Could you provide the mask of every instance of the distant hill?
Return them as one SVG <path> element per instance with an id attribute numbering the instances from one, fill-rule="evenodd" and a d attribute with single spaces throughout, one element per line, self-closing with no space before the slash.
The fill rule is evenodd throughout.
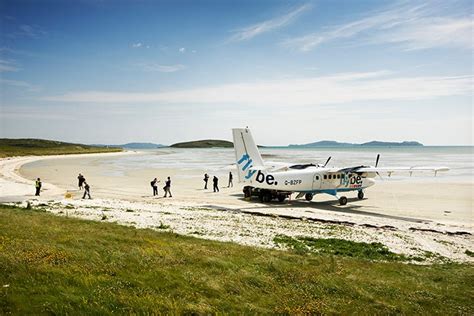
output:
<path id="1" fill-rule="evenodd" d="M 424 146 L 420 143 L 415 141 L 391 142 L 373 141 L 360 144 L 354 143 L 345 143 L 341 142 L 324 140 L 325 141 L 320 141 L 312 143 L 304 144 L 291 144 L 287 147 L 299 147 L 303 148 L 322 147 L 394 147 L 401 146 L 399 147 L 406 146 Z"/>
<path id="2" fill-rule="evenodd" d="M 121 145 L 118 145 L 119 147 L 131 149 L 151 149 L 167 147 L 167 146 L 160 144 L 148 143 L 132 142 L 134 143 L 129 143 Z"/>
<path id="3" fill-rule="evenodd" d="M 120 148 L 110 148 L 97 146 L 78 144 L 57 141 L 38 139 L 16 139 L 0 138 L 0 157 L 22 156 L 33 155 L 49 155 L 72 154 L 92 153 L 113 152 L 119 152 L 123 150 Z"/>
<path id="4" fill-rule="evenodd" d="M 372 142 L 368 142 L 360 144 L 360 146 L 371 146 L 382 147 L 387 146 L 385 147 L 402 146 L 424 146 L 424 145 L 416 141 L 412 141 L 394 142 L 388 142 L 374 141 L 370 141 Z"/>
<path id="5" fill-rule="evenodd" d="M 160 144 L 151 143 L 131 142 L 133 143 L 129 143 L 117 145 L 116 145 L 95 144 L 91 146 L 95 146 L 104 147 L 115 148 L 136 149 L 154 149 L 158 148 L 169 147 L 168 146 Z"/>
<path id="6" fill-rule="evenodd" d="M 229 141 L 223 140 L 214 140 L 211 139 L 207 140 L 203 140 L 184 142 L 176 143 L 171 145 L 170 147 L 175 148 L 233 148 L 233 143 Z"/>
<path id="7" fill-rule="evenodd" d="M 320 141 L 306 144 L 290 144 L 289 147 L 342 147 L 353 146 L 356 144 L 348 143 L 343 143 L 335 141 L 334 141 L 322 140 L 324 141 Z"/>

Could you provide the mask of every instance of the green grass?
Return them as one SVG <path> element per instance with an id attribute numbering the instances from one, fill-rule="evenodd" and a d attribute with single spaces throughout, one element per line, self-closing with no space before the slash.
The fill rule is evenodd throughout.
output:
<path id="1" fill-rule="evenodd" d="M 345 256 L 373 260 L 400 261 L 405 261 L 409 259 L 406 256 L 392 252 L 384 245 L 380 243 L 374 243 L 356 242 L 347 240 L 332 238 L 325 239 L 308 237 L 292 237 L 283 235 L 279 235 L 274 238 L 275 243 L 294 250 L 299 253 L 308 253 L 327 254 Z"/>
<path id="2" fill-rule="evenodd" d="M 92 153 L 115 152 L 119 152 L 123 150 L 120 148 L 110 148 L 68 143 L 56 141 L 36 139 L 12 139 L 0 138 L 0 158 L 6 157 L 36 155 L 54 155 L 71 154 Z"/>
<path id="3" fill-rule="evenodd" d="M 181 236 L 168 232 L 141 230 L 109 223 L 87 221 L 56 216 L 46 213 L 0 205 L 0 314 L 34 314 L 49 313 L 58 314 L 169 313 L 210 314 L 221 313 L 244 314 L 318 314 L 322 313 L 363 314 L 474 314 L 474 270 L 472 265 L 450 264 L 419 266 L 396 261 L 384 262 L 341 255 L 297 253 L 293 251 L 270 250 Z"/>

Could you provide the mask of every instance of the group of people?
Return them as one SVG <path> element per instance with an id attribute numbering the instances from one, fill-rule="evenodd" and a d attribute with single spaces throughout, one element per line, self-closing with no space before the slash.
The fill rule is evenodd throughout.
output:
<path id="1" fill-rule="evenodd" d="M 219 192 L 218 181 L 220 180 L 216 177 L 218 176 L 213 176 L 213 191 L 215 192 Z M 233 176 L 232 172 L 229 172 L 228 185 L 227 187 L 233 187 Z M 208 180 L 209 180 L 209 176 L 206 172 L 203 180 L 205 184 L 203 189 L 207 190 Z"/>
<path id="2" fill-rule="evenodd" d="M 165 193 L 163 197 L 168 197 L 168 193 L 170 198 L 172 197 L 171 190 L 171 180 L 169 176 L 168 176 L 166 181 L 165 182 L 165 186 L 163 187 L 164 193 Z M 155 178 L 151 181 L 150 185 L 151 184 L 153 191 L 153 196 L 157 196 L 158 194 L 158 184 L 160 181 L 156 178 Z"/>
<path id="3" fill-rule="evenodd" d="M 79 190 L 80 190 L 84 189 L 84 193 L 82 199 L 85 199 L 87 195 L 90 200 L 91 198 L 90 191 L 90 187 L 85 178 L 82 174 L 79 173 L 78 177 L 78 184 Z M 36 178 L 38 179 L 35 182 L 35 187 L 36 191 L 35 192 L 35 196 L 40 196 L 41 189 L 42 185 L 41 179 L 40 178 Z"/>
<path id="4" fill-rule="evenodd" d="M 80 172 L 77 178 L 78 178 L 78 186 L 79 190 L 84 189 L 84 193 L 81 199 L 85 199 L 87 195 L 90 200 L 91 198 L 90 191 L 90 187 L 85 178 Z M 165 186 L 163 187 L 164 193 L 164 197 L 172 197 L 171 188 L 171 180 L 169 176 L 165 182 Z M 158 196 L 158 183 L 160 182 L 156 177 L 150 183 L 153 190 L 153 196 Z M 40 193 L 42 184 L 40 178 L 37 178 L 35 185 L 36 191 L 35 195 L 40 197 Z M 219 192 L 218 180 L 217 176 L 213 176 L 213 192 Z M 233 176 L 232 172 L 229 172 L 228 185 L 227 187 L 233 187 Z M 205 183 L 204 189 L 208 190 L 207 189 L 208 181 L 210 176 L 206 173 L 203 179 Z"/>

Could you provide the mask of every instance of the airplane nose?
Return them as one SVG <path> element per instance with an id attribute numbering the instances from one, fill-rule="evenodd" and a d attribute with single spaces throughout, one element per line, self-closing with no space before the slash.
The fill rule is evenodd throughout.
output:
<path id="1" fill-rule="evenodd" d="M 368 179 L 366 179 L 367 187 L 373 186 L 375 184 L 375 180 L 373 179 L 366 178 Z"/>

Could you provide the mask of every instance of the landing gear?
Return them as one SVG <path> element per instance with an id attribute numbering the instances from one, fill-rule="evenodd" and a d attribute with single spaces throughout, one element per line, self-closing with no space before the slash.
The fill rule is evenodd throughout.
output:
<path id="1" fill-rule="evenodd" d="M 344 205 L 346 205 L 348 200 L 347 201 L 347 197 L 343 196 L 339 198 L 339 204 L 343 206 Z"/>
<path id="2" fill-rule="evenodd" d="M 362 200 L 364 197 L 364 193 L 361 189 L 359 192 L 358 190 L 358 196 L 357 194 L 358 198 L 358 199 Z"/>
<path id="3" fill-rule="evenodd" d="M 313 194 L 311 193 L 307 193 L 305 194 L 305 198 L 307 201 L 311 201 L 313 198 Z"/>
<path id="4" fill-rule="evenodd" d="M 279 194 L 277 198 L 280 203 L 284 202 L 286 198 L 286 195 L 282 194 Z"/>
<path id="5" fill-rule="evenodd" d="M 244 198 L 249 198 L 247 199 L 251 198 L 252 192 L 252 187 L 248 186 L 246 186 L 243 188 Z"/>
<path id="6" fill-rule="evenodd" d="M 272 198 L 272 194 L 269 192 L 264 192 L 266 191 L 262 192 L 261 191 L 261 195 L 260 198 L 261 202 L 266 203 L 271 202 Z"/>

